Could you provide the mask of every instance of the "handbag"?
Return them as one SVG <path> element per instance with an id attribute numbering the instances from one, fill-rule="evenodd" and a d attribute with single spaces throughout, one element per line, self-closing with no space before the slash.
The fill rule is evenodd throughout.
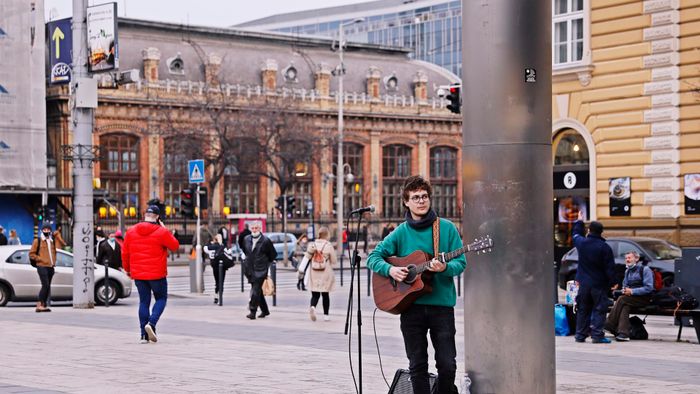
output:
<path id="1" fill-rule="evenodd" d="M 270 276 L 267 276 L 264 281 L 262 285 L 262 291 L 264 296 L 273 296 L 275 293 L 275 286 L 274 282 Z"/>

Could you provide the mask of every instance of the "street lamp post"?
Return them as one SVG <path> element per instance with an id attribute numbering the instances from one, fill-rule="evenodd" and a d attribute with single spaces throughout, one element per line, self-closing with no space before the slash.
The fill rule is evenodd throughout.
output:
<path id="1" fill-rule="evenodd" d="M 338 256 L 342 256 L 343 250 L 342 234 L 343 228 L 344 200 L 344 176 L 343 144 L 344 134 L 343 111 L 344 103 L 343 76 L 345 71 L 343 62 L 344 42 L 344 27 L 364 21 L 364 18 L 358 18 L 340 25 L 339 28 L 339 40 L 338 45 L 339 61 L 339 65 L 336 71 L 338 78 L 338 143 L 336 183 L 337 209 L 336 213 L 337 217 L 337 230 L 338 240 L 337 249 Z"/>

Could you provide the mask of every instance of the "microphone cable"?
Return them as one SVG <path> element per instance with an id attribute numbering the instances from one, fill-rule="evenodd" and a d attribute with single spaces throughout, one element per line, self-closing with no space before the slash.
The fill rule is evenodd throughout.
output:
<path id="1" fill-rule="evenodd" d="M 356 394 L 359 394 L 359 389 L 353 367 L 352 352 L 352 327 L 353 315 L 352 311 L 354 308 L 353 297 L 351 293 L 349 298 L 347 322 L 348 322 L 347 328 L 348 336 L 348 355 L 350 370 Z M 351 281 L 350 285 L 353 286 L 354 282 L 354 276 L 355 270 L 352 266 L 352 259 L 348 246 L 348 255 L 351 266 Z M 342 237 L 343 229 L 340 229 L 338 234 L 341 245 L 344 252 L 345 246 Z M 349 229 L 349 222 L 350 218 L 349 215 L 346 219 L 345 227 Z M 341 256 L 342 259 L 344 253 Z"/>
<path id="2" fill-rule="evenodd" d="M 380 351 L 376 329 L 376 320 L 375 322 L 376 314 L 378 308 L 375 307 L 373 314 L 373 328 L 375 341 L 377 350 L 380 369 L 383 378 L 388 388 L 391 389 L 391 388 L 390 384 L 389 384 L 384 372 L 383 367 Z"/>

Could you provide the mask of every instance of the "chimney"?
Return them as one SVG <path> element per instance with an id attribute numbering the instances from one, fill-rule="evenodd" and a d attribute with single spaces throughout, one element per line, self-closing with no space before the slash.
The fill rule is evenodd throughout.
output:
<path id="1" fill-rule="evenodd" d="M 205 66 L 205 76 L 206 84 L 212 87 L 220 84 L 219 74 L 221 69 L 222 57 L 215 53 L 210 53 L 207 57 L 207 62 Z"/>
<path id="2" fill-rule="evenodd" d="M 278 65 L 274 59 L 267 59 L 263 65 L 261 71 L 263 90 L 270 92 L 274 92 L 276 90 Z"/>
<path id="3" fill-rule="evenodd" d="M 324 63 L 320 63 L 318 69 L 314 72 L 315 85 L 315 89 L 321 97 L 330 97 L 330 84 L 331 70 L 328 64 Z"/>
<path id="4" fill-rule="evenodd" d="M 427 102 L 428 98 L 427 90 L 427 86 L 428 78 L 422 70 L 418 70 L 414 76 L 413 80 L 414 86 L 414 98 L 419 102 Z"/>
<path id="5" fill-rule="evenodd" d="M 379 99 L 380 95 L 380 85 L 381 73 L 380 69 L 374 66 L 370 66 L 367 73 L 367 93 L 371 100 Z"/>
<path id="6" fill-rule="evenodd" d="M 147 82 L 154 82 L 159 80 L 158 70 L 159 63 L 161 56 L 160 51 L 156 48 L 152 47 L 147 48 L 142 50 L 143 66 L 143 73 L 144 77 Z"/>

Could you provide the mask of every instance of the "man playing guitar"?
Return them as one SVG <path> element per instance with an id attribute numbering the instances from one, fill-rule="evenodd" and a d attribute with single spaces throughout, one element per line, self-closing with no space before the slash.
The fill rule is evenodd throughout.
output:
<path id="1" fill-rule="evenodd" d="M 430 394 L 430 388 L 428 370 L 428 345 L 427 338 L 428 330 L 435 350 L 436 367 L 438 372 L 437 392 L 441 394 L 458 393 L 455 386 L 456 362 L 455 329 L 454 306 L 457 300 L 453 277 L 462 273 L 466 265 L 466 258 L 461 255 L 445 263 L 434 257 L 428 268 L 432 275 L 432 292 L 422 295 L 402 313 L 400 319 L 403 338 L 408 359 L 412 386 L 414 394 Z M 385 260 L 392 256 L 404 257 L 419 249 L 434 256 L 439 252 L 448 252 L 462 247 L 462 241 L 454 224 L 446 219 L 438 218 L 430 203 L 432 188 L 428 181 L 419 176 L 411 176 L 404 182 L 402 195 L 403 203 L 407 209 L 404 221 L 369 254 L 367 264 L 370 269 L 383 276 L 392 278 L 397 282 L 411 279 L 407 267 L 394 267 Z M 439 251 L 434 251 L 433 227 L 435 220 L 439 220 Z"/>

